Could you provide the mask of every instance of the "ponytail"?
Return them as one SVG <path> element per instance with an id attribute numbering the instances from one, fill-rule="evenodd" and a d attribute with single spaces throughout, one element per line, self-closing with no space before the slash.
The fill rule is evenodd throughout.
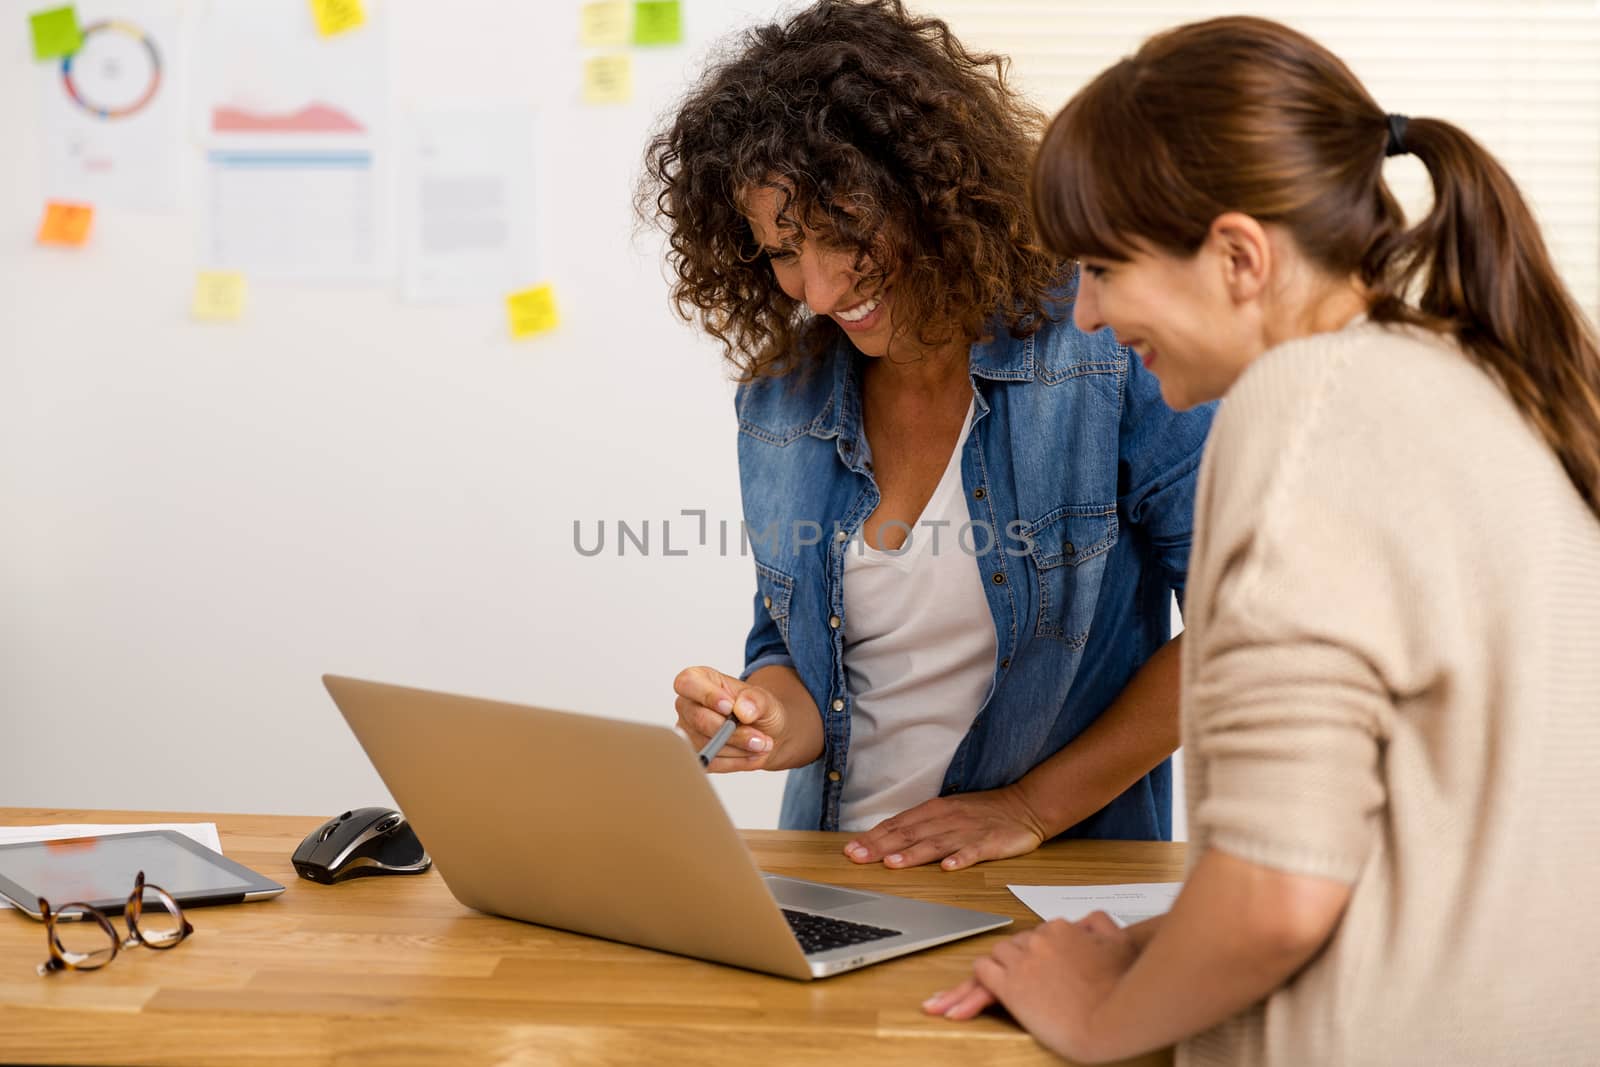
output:
<path id="1" fill-rule="evenodd" d="M 1439 120 L 1413 118 L 1403 128 L 1403 150 L 1415 155 L 1428 169 L 1434 188 L 1434 206 L 1419 224 L 1372 246 L 1361 272 L 1378 296 L 1368 314 L 1374 321 L 1411 323 L 1452 335 L 1462 348 L 1499 379 L 1513 401 L 1554 451 L 1585 502 L 1600 517 L 1600 351 L 1595 334 L 1559 278 L 1533 216 L 1513 181 L 1486 150 L 1459 128 Z"/>

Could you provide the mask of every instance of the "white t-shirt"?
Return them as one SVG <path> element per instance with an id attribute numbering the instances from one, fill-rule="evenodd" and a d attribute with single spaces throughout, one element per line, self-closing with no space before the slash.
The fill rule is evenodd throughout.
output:
<path id="1" fill-rule="evenodd" d="M 970 405 L 965 424 L 938 486 L 901 550 L 885 553 L 858 541 L 847 546 L 843 595 L 848 626 L 844 651 L 845 680 L 854 700 L 849 751 L 841 799 L 841 830 L 864 831 L 886 818 L 938 795 L 949 763 L 987 697 L 992 682 L 997 643 L 980 570 L 970 550 L 974 536 L 959 537 L 970 521 L 961 472 L 961 455 L 974 418 Z"/>

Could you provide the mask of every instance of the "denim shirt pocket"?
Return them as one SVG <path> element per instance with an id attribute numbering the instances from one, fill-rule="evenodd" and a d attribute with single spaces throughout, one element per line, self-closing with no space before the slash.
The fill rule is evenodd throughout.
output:
<path id="1" fill-rule="evenodd" d="M 789 615 L 795 579 L 757 560 L 756 564 L 758 589 L 762 599 L 762 604 L 776 626 L 786 646 L 789 644 Z"/>
<path id="2" fill-rule="evenodd" d="M 1037 574 L 1039 597 L 1036 635 L 1061 641 L 1074 650 L 1082 648 L 1087 640 L 1109 551 L 1116 542 L 1119 526 L 1115 504 L 1060 507 L 1029 526 L 1023 538 Z"/>

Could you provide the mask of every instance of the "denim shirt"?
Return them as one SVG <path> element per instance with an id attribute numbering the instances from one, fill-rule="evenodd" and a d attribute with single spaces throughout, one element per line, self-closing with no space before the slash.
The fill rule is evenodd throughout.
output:
<path id="1" fill-rule="evenodd" d="M 1154 377 L 1106 331 L 1087 336 L 1071 325 L 1069 304 L 1064 318 L 1021 340 L 1003 331 L 969 351 L 975 414 L 959 463 L 972 526 L 965 532 L 943 529 L 940 550 L 964 550 L 981 575 L 998 647 L 988 694 L 946 771 L 940 795 L 1008 786 L 1078 736 L 1111 704 L 1145 661 L 1170 638 L 1170 595 L 1185 585 L 1197 473 L 1213 407 L 1177 414 L 1163 404 Z M 849 770 L 853 697 L 846 685 L 843 641 L 850 624 L 844 606 L 845 552 L 857 550 L 858 530 L 881 501 L 862 421 L 861 374 L 865 359 L 842 337 L 818 369 L 801 378 L 768 378 L 746 383 L 737 392 L 741 486 L 749 548 L 756 561 L 755 619 L 746 644 L 744 676 L 771 664 L 795 669 L 823 716 L 824 750 L 819 760 L 789 772 L 779 821 L 782 828 L 838 830 L 843 779 Z M 1171 832 L 1171 766 L 1165 761 L 1100 811 L 1065 832 L 1066 837 L 1168 839 Z"/>

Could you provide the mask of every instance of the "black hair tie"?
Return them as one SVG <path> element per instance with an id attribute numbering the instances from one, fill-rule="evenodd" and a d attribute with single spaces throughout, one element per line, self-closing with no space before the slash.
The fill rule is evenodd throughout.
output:
<path id="1" fill-rule="evenodd" d="M 1403 141 L 1408 122 L 1408 116 L 1391 112 L 1387 117 L 1388 129 L 1388 137 L 1385 152 L 1386 157 L 1409 154 L 1409 150 Z"/>

